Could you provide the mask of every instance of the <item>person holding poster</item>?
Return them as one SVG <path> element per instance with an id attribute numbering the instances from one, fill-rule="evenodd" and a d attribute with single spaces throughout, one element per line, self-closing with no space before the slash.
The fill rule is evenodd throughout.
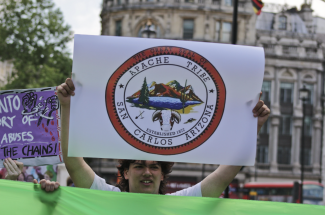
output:
<path id="1" fill-rule="evenodd" d="M 68 157 L 69 122 L 70 114 L 70 97 L 75 95 L 75 88 L 74 84 L 70 78 L 66 78 L 66 82 L 57 87 L 57 92 L 61 107 L 61 138 L 62 150 L 65 164 L 70 175 L 75 184 L 76 187 L 121 192 L 121 191 L 141 193 L 160 194 L 164 194 L 161 185 L 164 184 L 167 176 L 171 171 L 173 163 L 169 162 L 148 161 L 120 160 L 120 165 L 119 169 L 122 177 L 122 184 L 120 183 L 118 187 L 106 184 L 105 180 L 96 175 L 92 169 L 85 162 L 82 157 Z M 220 165 L 218 169 L 216 170 L 195 186 L 182 190 L 170 195 L 191 196 L 214 197 L 219 197 L 224 190 L 237 174 L 241 168 L 241 166 Z M 254 117 L 258 117 L 257 133 L 269 117 L 270 112 L 269 108 L 260 99 L 253 110 Z"/>

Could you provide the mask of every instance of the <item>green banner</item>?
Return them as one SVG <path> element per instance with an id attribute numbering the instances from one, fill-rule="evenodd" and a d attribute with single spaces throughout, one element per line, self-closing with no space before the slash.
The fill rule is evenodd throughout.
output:
<path id="1" fill-rule="evenodd" d="M 58 214 L 64 214 L 68 215 L 75 214 L 97 214 L 132 215 L 136 214 L 145 215 L 173 214 L 182 215 L 202 214 L 239 215 L 302 215 L 310 214 L 315 215 L 325 215 L 325 206 L 305 205 L 289 203 L 282 203 L 247 200 L 223 199 L 214 198 L 192 197 L 169 196 L 144 194 L 128 193 L 101 191 L 69 187 L 61 187 L 53 193 L 47 193 L 39 188 L 41 187 L 32 183 L 0 180 L 0 214 L 28 214 L 35 215 Z"/>

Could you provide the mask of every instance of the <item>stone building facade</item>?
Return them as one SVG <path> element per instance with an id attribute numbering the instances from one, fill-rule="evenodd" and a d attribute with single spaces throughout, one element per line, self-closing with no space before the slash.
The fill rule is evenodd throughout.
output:
<path id="1" fill-rule="evenodd" d="M 321 22 L 320 18 L 313 17 L 310 5 L 304 4 L 299 12 L 296 8 L 278 13 L 262 13 L 258 18 L 256 24 L 256 45 L 264 47 L 266 58 L 265 73 L 264 77 L 263 90 L 265 94 L 264 99 L 267 104 L 271 107 L 272 114 L 267 123 L 261 131 L 257 154 L 257 165 L 260 170 L 259 176 L 266 177 L 288 178 L 290 180 L 300 178 L 300 152 L 302 125 L 302 102 L 299 98 L 299 90 L 304 86 L 311 91 L 311 96 L 306 105 L 306 110 L 304 139 L 305 145 L 304 151 L 305 169 L 305 176 L 307 180 L 321 180 L 320 168 L 321 160 L 322 124 L 322 111 L 323 107 L 322 100 L 323 91 L 324 55 L 324 41 L 321 34 L 316 34 L 316 31 L 320 31 L 320 26 L 315 25 L 316 21 Z"/>
<path id="2" fill-rule="evenodd" d="M 287 10 L 277 13 L 270 13 L 262 12 L 261 16 L 256 16 L 253 11 L 251 0 L 239 0 L 238 17 L 238 31 L 237 44 L 264 47 L 266 58 L 265 73 L 263 87 L 263 99 L 270 108 L 272 113 L 267 123 L 259 134 L 256 163 L 255 167 L 246 167 L 235 177 L 241 184 L 253 181 L 268 182 L 283 181 L 297 181 L 300 177 L 300 151 L 302 120 L 302 103 L 299 99 L 299 89 L 305 85 L 311 92 L 311 97 L 307 105 L 307 116 L 305 120 L 305 140 L 306 144 L 305 151 L 306 180 L 319 181 L 321 177 L 321 149 L 323 121 L 322 108 L 323 82 L 325 41 L 323 36 L 325 32 L 322 25 L 325 19 L 318 17 L 313 17 L 310 5 L 303 5 L 301 10 L 293 9 Z M 149 37 L 180 40 L 188 40 L 223 43 L 230 43 L 233 9 L 231 0 L 104 0 L 102 7 L 102 35 L 124 36 L 131 37 Z M 216 169 L 217 165 L 209 165 L 182 163 L 176 163 L 170 180 L 176 183 L 170 189 L 194 184 Z M 99 173 L 113 183 L 116 172 L 116 162 L 106 159 L 93 161 L 92 167 Z"/>

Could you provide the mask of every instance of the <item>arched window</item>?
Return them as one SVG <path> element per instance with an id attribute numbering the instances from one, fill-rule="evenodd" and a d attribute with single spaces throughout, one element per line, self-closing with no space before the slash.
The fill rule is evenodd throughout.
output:
<path id="1" fill-rule="evenodd" d="M 287 22 L 287 17 L 285 16 L 280 16 L 279 19 L 279 30 L 286 30 Z"/>

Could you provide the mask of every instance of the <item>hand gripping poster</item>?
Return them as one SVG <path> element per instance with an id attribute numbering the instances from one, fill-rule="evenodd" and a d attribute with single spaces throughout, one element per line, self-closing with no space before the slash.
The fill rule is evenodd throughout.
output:
<path id="1" fill-rule="evenodd" d="M 75 35 L 75 43 L 72 79 L 76 87 L 75 96 L 71 99 L 69 145 L 69 156 L 95 157 L 152 160 L 201 163 L 229 164 L 234 165 L 254 165 L 256 146 L 257 120 L 253 116 L 252 111 L 259 98 L 264 72 L 264 53 L 263 48 L 207 43 L 152 39 L 128 38 L 119 37 Z"/>
<path id="2" fill-rule="evenodd" d="M 55 164 L 63 162 L 61 154 L 59 126 L 60 125 L 59 102 L 56 93 L 56 87 L 52 87 L 50 88 L 42 88 L 22 90 L 14 90 L 0 91 L 0 168 L 3 167 L 3 163 L 4 159 L 9 157 L 17 160 L 23 162 L 25 166 L 35 166 L 49 164 Z"/>

